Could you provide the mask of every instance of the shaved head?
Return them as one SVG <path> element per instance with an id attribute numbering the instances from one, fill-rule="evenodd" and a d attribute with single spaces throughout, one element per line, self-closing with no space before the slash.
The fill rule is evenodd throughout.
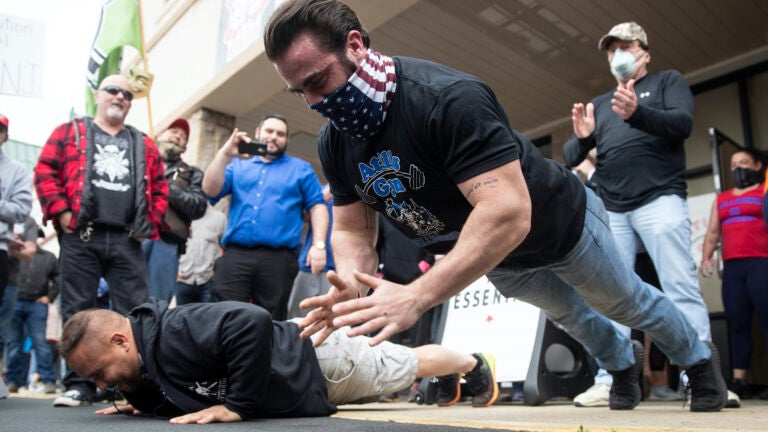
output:
<path id="1" fill-rule="evenodd" d="M 63 327 L 62 336 L 57 345 L 57 347 L 62 357 L 66 360 L 76 348 L 81 344 L 90 344 L 97 340 L 99 335 L 106 334 L 112 329 L 118 328 L 124 320 L 124 317 L 115 312 L 103 309 L 92 309 L 79 312 L 70 318 Z"/>
<path id="2" fill-rule="evenodd" d="M 111 311 L 100 309 L 93 309 L 76 313 L 64 326 L 58 347 L 61 354 L 71 369 L 81 377 L 92 380 L 98 388 L 117 387 L 122 390 L 129 391 L 139 385 L 141 377 L 139 356 L 130 322 L 123 316 Z"/>

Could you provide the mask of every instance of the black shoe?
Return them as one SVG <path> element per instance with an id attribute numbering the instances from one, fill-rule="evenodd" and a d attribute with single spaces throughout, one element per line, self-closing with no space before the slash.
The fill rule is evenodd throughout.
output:
<path id="1" fill-rule="evenodd" d="M 719 354 L 715 346 L 709 342 L 705 342 L 710 348 L 712 355 L 710 359 L 703 363 L 689 367 L 685 370 L 689 380 L 691 395 L 690 411 L 694 412 L 705 412 L 720 411 L 725 405 L 727 401 L 727 390 L 720 367 Z"/>
<path id="2" fill-rule="evenodd" d="M 461 376 L 459 372 L 452 374 L 446 375 L 437 378 L 437 395 L 436 399 L 438 406 L 444 407 L 454 405 L 459 401 L 460 395 Z"/>
<path id="3" fill-rule="evenodd" d="M 642 372 L 644 353 L 644 348 L 638 341 L 632 340 L 631 343 L 635 361 L 634 365 L 626 369 L 619 371 L 609 371 L 613 377 L 613 383 L 611 387 L 609 399 L 609 408 L 612 410 L 630 410 L 638 405 L 642 397 L 642 393 L 639 382 L 639 378 Z"/>
<path id="4" fill-rule="evenodd" d="M 93 402 L 110 402 L 119 401 L 125 398 L 117 387 L 108 387 L 103 390 L 99 388 L 93 398 Z"/>
<path id="5" fill-rule="evenodd" d="M 765 389 L 759 393 L 758 397 L 763 400 L 768 400 L 768 388 Z"/>
<path id="6" fill-rule="evenodd" d="M 753 398 L 753 395 L 751 391 L 750 384 L 744 379 L 737 378 L 733 378 L 729 389 L 738 395 L 740 399 L 748 400 Z"/>
<path id="7" fill-rule="evenodd" d="M 476 353 L 472 355 L 476 358 L 478 362 L 474 369 L 464 375 L 468 391 L 473 394 L 472 407 L 486 407 L 491 405 L 497 400 L 499 393 L 498 384 L 495 377 L 495 359 L 493 355 L 489 354 Z"/>

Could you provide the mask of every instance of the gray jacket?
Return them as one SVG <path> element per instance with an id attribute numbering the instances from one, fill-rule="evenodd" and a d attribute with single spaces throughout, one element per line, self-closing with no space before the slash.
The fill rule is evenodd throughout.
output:
<path id="1" fill-rule="evenodd" d="M 32 206 L 32 185 L 30 175 L 22 165 L 7 157 L 0 147 L 0 250 L 8 251 L 8 245 L 13 236 L 13 224 L 18 223 L 23 223 L 26 217 L 30 214 Z"/>

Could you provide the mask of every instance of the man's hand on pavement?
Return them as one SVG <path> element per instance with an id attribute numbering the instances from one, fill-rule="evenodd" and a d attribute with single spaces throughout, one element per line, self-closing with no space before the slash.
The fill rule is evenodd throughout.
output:
<path id="1" fill-rule="evenodd" d="M 200 424 L 205 424 L 217 422 L 239 422 L 243 420 L 240 415 L 230 410 L 223 405 L 216 405 L 206 409 L 196 412 L 173 418 L 170 421 L 171 424 L 189 424 L 193 423 Z"/>

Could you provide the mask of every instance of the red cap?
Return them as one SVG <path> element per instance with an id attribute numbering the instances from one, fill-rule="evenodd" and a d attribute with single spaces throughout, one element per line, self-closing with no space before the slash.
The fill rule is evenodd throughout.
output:
<path id="1" fill-rule="evenodd" d="M 5 128 L 7 130 L 9 125 L 9 121 L 7 117 L 2 114 L 0 114 L 0 124 L 2 124 Z"/>
<path id="2" fill-rule="evenodd" d="M 185 131 L 186 134 L 189 139 L 190 131 L 190 126 L 187 120 L 183 118 L 178 118 L 172 122 L 166 129 L 170 129 L 174 127 L 178 127 Z"/>

